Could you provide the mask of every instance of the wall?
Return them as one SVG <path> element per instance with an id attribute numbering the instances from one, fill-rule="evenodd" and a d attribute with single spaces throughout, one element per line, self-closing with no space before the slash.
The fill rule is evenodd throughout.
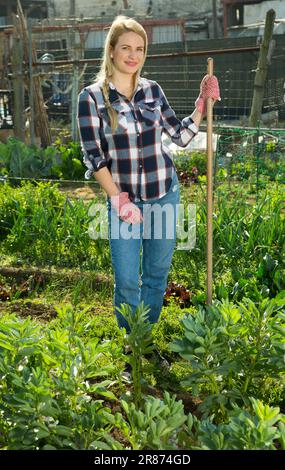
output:
<path id="1" fill-rule="evenodd" d="M 145 16 L 151 13 L 153 17 L 167 17 L 171 16 L 184 17 L 190 14 L 200 17 L 205 14 L 212 15 L 212 0 L 199 0 L 199 2 L 185 2 L 185 0 L 129 0 L 127 3 L 122 0 L 75 0 L 75 9 L 77 17 L 81 15 L 88 17 L 108 16 L 113 16 L 120 13 L 124 13 L 124 5 L 128 4 L 131 10 L 138 16 Z M 68 17 L 70 10 L 70 0 L 48 0 L 51 15 L 55 15 L 59 17 Z M 217 0 L 217 7 L 219 8 L 221 3 L 220 0 Z M 54 13 L 53 4 L 55 8 Z"/>
<path id="2" fill-rule="evenodd" d="M 124 14 L 127 16 L 133 16 L 138 19 L 149 18 L 179 18 L 202 19 L 206 18 L 209 23 L 209 28 L 210 36 L 213 36 L 213 23 L 212 0 L 199 0 L 199 2 L 180 0 L 130 0 L 126 1 L 122 0 L 75 0 L 75 10 L 76 16 L 80 18 L 98 18 L 99 21 L 109 21 L 119 14 Z M 49 17 L 68 17 L 70 12 L 70 0 L 48 0 L 49 6 Z M 222 13 L 221 0 L 216 0 L 218 20 L 218 32 L 221 37 L 222 34 Z M 125 10 L 126 3 L 130 8 Z"/>
<path id="3" fill-rule="evenodd" d="M 254 23 L 265 20 L 266 14 L 269 9 L 274 9 L 276 13 L 276 18 L 285 18 L 285 0 L 274 0 L 270 1 L 264 1 L 263 3 L 256 5 L 244 5 L 244 24 L 249 24 Z"/>

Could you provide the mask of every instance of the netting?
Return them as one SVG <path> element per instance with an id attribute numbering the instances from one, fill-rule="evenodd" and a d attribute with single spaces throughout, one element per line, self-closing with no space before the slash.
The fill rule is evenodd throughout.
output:
<path id="1" fill-rule="evenodd" d="M 180 119 L 192 112 L 195 100 L 198 94 L 200 81 L 206 71 L 206 61 L 208 54 L 214 57 L 214 73 L 219 77 L 222 101 L 215 105 L 215 123 L 242 127 L 247 125 L 247 120 L 250 113 L 254 80 L 259 51 L 254 38 L 245 38 L 234 40 L 198 41 L 150 45 L 147 59 L 141 75 L 159 82 Z M 47 104 L 50 126 L 55 139 L 61 129 L 70 133 L 74 108 L 72 97 L 75 82 L 79 90 L 92 82 L 99 68 L 102 49 L 90 49 L 89 33 L 77 30 L 74 25 L 63 25 L 49 30 L 43 25 L 32 32 L 37 53 L 38 63 L 42 64 L 34 68 L 34 75 L 41 75 L 44 97 Z M 285 73 L 283 45 L 284 37 L 276 37 L 265 87 L 261 121 L 263 127 L 284 127 L 285 117 L 284 91 Z M 5 76 L 2 81 L 8 88 L 12 90 L 11 70 L 7 67 Z M 197 55 L 197 51 L 209 51 L 203 55 Z M 182 56 L 186 52 L 195 53 L 196 55 Z M 75 59 L 80 59 L 80 63 L 74 63 Z M 25 102 L 28 108 L 28 95 Z M 50 62 L 47 66 L 46 61 Z"/>
<path id="2" fill-rule="evenodd" d="M 233 182 L 239 182 L 247 184 L 255 188 L 257 192 L 261 188 L 271 181 L 274 181 L 285 184 L 285 130 L 273 129 L 263 129 L 221 128 L 216 151 L 214 175 L 216 185 L 227 180 L 230 187 Z"/>

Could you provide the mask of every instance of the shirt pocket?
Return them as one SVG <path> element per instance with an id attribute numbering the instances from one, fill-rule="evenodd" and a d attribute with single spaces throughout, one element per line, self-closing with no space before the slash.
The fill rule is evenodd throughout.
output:
<path id="1" fill-rule="evenodd" d="M 139 104 L 140 110 L 144 123 L 148 126 L 159 126 L 162 124 L 161 109 L 162 102 L 159 100 L 155 100 L 151 102 L 143 102 Z"/>
<path id="2" fill-rule="evenodd" d="M 111 127 L 111 123 L 107 108 L 107 107 L 102 105 L 98 107 L 98 108 L 103 120 L 104 126 L 104 131 L 106 135 L 116 134 L 120 134 L 125 133 L 128 131 L 128 121 L 124 111 L 118 108 L 116 111 L 117 111 L 118 120 L 118 124 L 117 128 L 114 133 Z"/>

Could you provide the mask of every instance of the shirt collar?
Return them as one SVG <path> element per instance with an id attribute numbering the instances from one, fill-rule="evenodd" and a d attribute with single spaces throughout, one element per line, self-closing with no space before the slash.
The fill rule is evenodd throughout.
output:
<path id="1" fill-rule="evenodd" d="M 111 103 L 112 103 L 116 101 L 120 101 L 120 99 L 118 93 L 118 92 L 114 84 L 110 81 L 109 82 L 109 89 L 110 87 L 109 94 L 109 99 Z M 138 80 L 138 85 L 136 91 L 136 92 L 143 88 L 144 84 L 143 80 L 140 76 Z"/>

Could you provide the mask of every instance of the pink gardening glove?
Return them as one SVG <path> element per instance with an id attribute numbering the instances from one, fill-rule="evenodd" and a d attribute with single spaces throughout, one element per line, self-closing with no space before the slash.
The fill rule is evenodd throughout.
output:
<path id="1" fill-rule="evenodd" d="M 119 194 L 111 197 L 111 202 L 112 206 L 116 209 L 118 217 L 125 222 L 132 224 L 140 223 L 143 219 L 140 209 L 134 204 L 130 201 L 129 196 L 127 192 L 120 192 Z"/>
<path id="2" fill-rule="evenodd" d="M 214 76 L 205 75 L 202 80 L 200 86 L 200 94 L 195 102 L 195 106 L 197 110 L 201 113 L 204 118 L 207 112 L 207 99 L 211 97 L 214 101 L 221 100 L 220 95 L 219 85 L 217 77 L 213 75 Z"/>

